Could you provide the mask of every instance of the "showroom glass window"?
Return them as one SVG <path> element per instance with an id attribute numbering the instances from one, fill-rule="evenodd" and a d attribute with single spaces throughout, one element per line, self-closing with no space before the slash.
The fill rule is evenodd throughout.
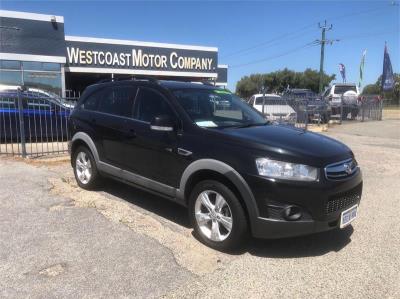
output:
<path id="1" fill-rule="evenodd" d="M 0 84 L 9 85 L 15 85 L 19 86 L 23 84 L 22 77 L 21 61 L 1 60 L 0 60 Z"/>
<path id="2" fill-rule="evenodd" d="M 60 64 L 55 63 L 35 62 L 22 62 L 23 76 L 23 82 L 25 86 L 37 88 L 45 91 L 49 91 L 61 95 L 61 90 L 62 86 L 61 81 L 61 68 Z"/>
<path id="3" fill-rule="evenodd" d="M 57 63 L 35 62 L 4 60 L 0 60 L 0 84 L 19 86 L 23 85 L 34 88 L 40 89 L 48 92 L 52 92 L 57 94 L 61 94 L 62 84 L 61 65 Z"/>

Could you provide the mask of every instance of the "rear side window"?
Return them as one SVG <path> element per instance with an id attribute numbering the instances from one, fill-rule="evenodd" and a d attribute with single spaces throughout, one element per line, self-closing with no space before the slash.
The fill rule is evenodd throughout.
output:
<path id="1" fill-rule="evenodd" d="M 94 111 L 97 109 L 98 101 L 99 103 L 99 98 L 101 95 L 101 90 L 93 93 L 88 97 L 87 97 L 82 106 L 83 109 L 88 110 Z"/>
<path id="2" fill-rule="evenodd" d="M 116 86 L 114 87 L 107 87 L 95 92 L 87 98 L 83 105 L 82 109 L 101 112 L 115 115 L 119 116 L 132 117 L 132 110 L 134 99 L 136 95 L 136 88 L 131 86 Z"/>
<path id="3" fill-rule="evenodd" d="M 173 112 L 163 95 L 156 91 L 152 89 L 146 88 L 140 88 L 138 94 L 136 101 L 134 113 L 134 118 L 142 121 L 149 122 L 156 116 L 167 115 L 173 118 L 175 117 Z"/>

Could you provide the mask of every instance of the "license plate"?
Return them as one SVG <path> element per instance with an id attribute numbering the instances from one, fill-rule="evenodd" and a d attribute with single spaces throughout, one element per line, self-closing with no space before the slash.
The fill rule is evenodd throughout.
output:
<path id="1" fill-rule="evenodd" d="M 356 219 L 358 210 L 358 205 L 356 205 L 346 210 L 341 213 L 340 228 L 343 228 L 350 224 L 350 223 Z"/>

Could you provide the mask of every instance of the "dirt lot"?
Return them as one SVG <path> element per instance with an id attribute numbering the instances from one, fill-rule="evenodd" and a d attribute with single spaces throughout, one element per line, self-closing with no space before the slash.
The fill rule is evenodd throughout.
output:
<path id="1" fill-rule="evenodd" d="M 399 185 L 400 165 L 400 120 L 395 117 L 381 122 L 345 124 L 332 128 L 326 134 L 351 145 L 362 168 L 364 177 L 364 191 L 359 217 L 355 223 L 344 230 L 298 238 L 279 240 L 251 240 L 242 252 L 230 255 L 217 252 L 207 248 L 193 238 L 185 210 L 175 204 L 118 183 L 107 181 L 98 192 L 89 192 L 77 188 L 68 161 L 62 158 L 46 162 L 41 160 L 25 161 L 9 158 L 0 158 L 0 297 L 30 298 L 77 297 L 93 298 L 108 297 L 144 297 L 253 298 L 267 297 L 328 298 L 400 298 L 400 226 L 398 218 L 400 207 Z"/>

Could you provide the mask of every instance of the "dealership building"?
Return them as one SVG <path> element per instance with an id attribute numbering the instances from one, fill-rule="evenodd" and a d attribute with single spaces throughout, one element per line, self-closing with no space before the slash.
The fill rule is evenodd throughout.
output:
<path id="1" fill-rule="evenodd" d="M 105 79 L 117 78 L 128 79 L 134 76 L 149 76 L 159 79 L 181 80 L 188 81 L 208 81 L 223 87 L 227 85 L 227 66 L 218 64 L 218 48 L 211 47 L 136 41 L 75 36 L 65 36 L 64 31 L 64 18 L 60 16 L 21 12 L 0 10 L 0 84 L 33 87 L 61 94 L 65 96 L 74 93 L 79 93 L 87 86 Z"/>

